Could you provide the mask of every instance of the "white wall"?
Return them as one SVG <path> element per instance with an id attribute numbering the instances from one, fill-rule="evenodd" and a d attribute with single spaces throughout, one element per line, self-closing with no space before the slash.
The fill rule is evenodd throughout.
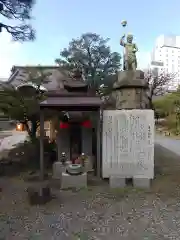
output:
<path id="1" fill-rule="evenodd" d="M 180 82 L 180 36 L 168 36 L 162 35 L 158 37 L 155 42 L 155 45 L 152 52 L 152 61 L 159 61 L 163 63 L 164 67 L 164 72 L 165 72 L 172 74 L 176 74 L 172 83 L 172 87 L 177 87 Z"/>

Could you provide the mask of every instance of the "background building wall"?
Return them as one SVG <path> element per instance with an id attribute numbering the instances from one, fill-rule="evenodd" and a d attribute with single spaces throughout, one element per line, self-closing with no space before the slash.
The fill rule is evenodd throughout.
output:
<path id="1" fill-rule="evenodd" d="M 171 88 L 174 89 L 180 84 L 180 36 L 168 35 L 170 36 L 162 35 L 156 39 L 154 48 L 153 48 L 151 56 L 151 62 L 162 62 L 163 66 L 163 70 L 167 73 L 171 73 L 175 74 L 174 80 L 172 81 Z"/>

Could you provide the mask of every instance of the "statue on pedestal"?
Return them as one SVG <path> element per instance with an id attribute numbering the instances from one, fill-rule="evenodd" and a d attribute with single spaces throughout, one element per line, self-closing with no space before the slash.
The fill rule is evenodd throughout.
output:
<path id="1" fill-rule="evenodd" d="M 123 70 L 131 70 L 135 71 L 137 68 L 137 62 L 136 53 L 138 50 L 137 46 L 134 42 L 133 44 L 133 35 L 131 34 L 127 34 L 127 40 L 125 43 L 125 39 L 126 35 L 125 34 L 121 37 L 120 41 L 120 45 L 124 47 L 123 62 Z M 122 21 L 122 25 L 124 28 L 127 24 L 127 21 Z"/>
<path id="2" fill-rule="evenodd" d="M 147 85 L 145 80 L 144 79 L 144 72 L 140 70 L 137 70 L 137 61 L 136 54 L 138 50 L 137 46 L 133 41 L 133 35 L 131 34 L 124 35 L 121 37 L 120 41 L 120 45 L 123 46 L 124 51 L 123 58 L 123 70 L 125 71 L 119 71 L 117 81 L 113 84 L 113 88 L 114 92 L 112 93 L 112 97 L 115 101 L 115 108 L 119 110 L 122 109 L 142 109 L 146 108 L 147 96 L 146 98 L 147 92 Z M 122 21 L 121 23 L 123 27 L 127 27 L 127 21 Z M 127 38 L 127 41 L 124 39 Z"/>

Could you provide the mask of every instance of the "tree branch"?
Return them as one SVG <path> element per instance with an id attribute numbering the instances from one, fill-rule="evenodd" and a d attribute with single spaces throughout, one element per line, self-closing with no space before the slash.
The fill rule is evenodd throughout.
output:
<path id="1" fill-rule="evenodd" d="M 0 32 L 1 32 L 3 27 L 8 33 L 12 35 L 13 40 L 18 41 L 25 41 L 29 40 L 31 41 L 35 39 L 35 32 L 32 28 L 30 24 L 26 23 L 31 19 L 31 15 L 30 15 L 32 8 L 34 4 L 34 0 L 0 0 L 0 3 L 3 8 L 1 8 L 0 14 L 6 18 L 8 19 L 17 20 L 21 22 L 23 24 L 15 25 L 10 25 L 0 22 Z"/>
<path id="2" fill-rule="evenodd" d="M 32 28 L 31 25 L 12 26 L 3 24 L 4 23 L 0 23 L 0 28 L 5 28 L 8 33 L 10 33 L 13 39 L 13 40 L 18 41 L 26 41 L 28 40 L 33 41 L 35 38 L 35 32 Z"/>

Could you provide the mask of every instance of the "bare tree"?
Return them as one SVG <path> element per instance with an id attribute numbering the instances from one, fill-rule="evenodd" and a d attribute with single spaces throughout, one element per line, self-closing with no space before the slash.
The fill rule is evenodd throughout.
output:
<path id="1" fill-rule="evenodd" d="M 174 73 L 171 74 L 163 72 L 159 74 L 154 72 L 150 70 L 148 70 L 148 71 L 145 75 L 145 79 L 149 88 L 147 94 L 147 95 L 149 102 L 149 108 L 153 109 L 153 97 L 156 96 L 161 96 L 165 94 L 167 92 L 170 85 L 171 83 L 172 85 L 172 80 L 174 79 L 175 75 Z"/>
<path id="2" fill-rule="evenodd" d="M 0 22 L 0 33 L 4 27 L 5 30 L 12 35 L 13 40 L 17 41 L 21 41 L 34 40 L 35 36 L 35 32 L 32 27 L 28 22 L 31 18 L 31 14 L 32 8 L 34 4 L 34 0 L 0 0 L 0 15 L 1 15 L 6 19 L 11 20 L 15 20 L 17 23 L 17 25 L 10 25 L 3 23 L 5 22 Z"/>

